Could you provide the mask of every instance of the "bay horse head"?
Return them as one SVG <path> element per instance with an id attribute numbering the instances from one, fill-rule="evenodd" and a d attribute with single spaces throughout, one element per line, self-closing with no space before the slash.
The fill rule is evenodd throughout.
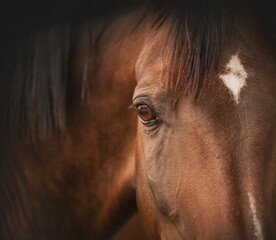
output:
<path id="1" fill-rule="evenodd" d="M 0 87 L 1 111 L 7 106 L 6 118 L 0 118 L 0 127 L 5 136 L 0 139 L 0 239 L 109 239 L 138 208 L 148 239 L 276 239 L 276 137 L 275 121 L 276 93 L 276 71 L 275 40 L 263 26 L 258 14 L 258 9 L 248 1 L 208 0 L 188 1 L 152 1 L 138 9 L 128 9 L 110 16 L 74 24 L 62 23 L 32 32 L 22 31 L 18 47 L 10 46 L 9 57 L 11 64 L 4 58 L 6 68 L 11 70 L 6 79 L 13 75 L 13 81 L 4 81 L 9 87 Z"/>
<path id="2" fill-rule="evenodd" d="M 149 26 L 142 50 L 137 61 L 135 68 L 137 83 L 133 97 L 133 105 L 137 110 L 139 118 L 137 134 L 136 177 L 138 205 L 149 239 L 274 239 L 276 235 L 276 142 L 275 119 L 276 91 L 275 50 L 264 34 L 247 6 L 234 2 L 227 5 L 223 2 L 211 3 L 204 0 L 201 6 L 187 2 L 149 15 Z"/>

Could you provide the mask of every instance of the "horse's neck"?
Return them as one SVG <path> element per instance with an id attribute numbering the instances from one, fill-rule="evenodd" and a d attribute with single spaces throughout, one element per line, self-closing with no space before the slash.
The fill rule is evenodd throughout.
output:
<path id="1" fill-rule="evenodd" d="M 82 108 L 78 107 L 74 108 L 69 124 L 75 140 L 80 136 L 87 145 L 84 151 L 93 157 L 92 161 L 98 166 L 95 167 L 94 178 L 98 189 L 95 196 L 99 201 L 97 208 L 99 210 L 96 223 L 97 228 L 106 231 L 106 222 L 116 228 L 116 224 L 122 224 L 117 219 L 127 219 L 136 209 L 134 185 L 134 179 L 135 167 L 134 163 L 136 127 L 136 114 L 132 111 L 128 110 L 136 83 L 134 73 L 134 67 L 143 44 L 144 36 L 144 25 L 135 28 L 141 17 L 142 12 L 139 10 L 114 19 L 101 36 L 94 50 L 90 50 L 90 54 L 87 60 L 87 46 L 91 45 L 87 39 L 86 32 L 81 40 L 84 44 L 79 44 L 80 48 L 75 51 L 76 54 L 75 59 L 74 79 L 72 82 L 73 93 L 76 86 L 79 90 L 77 99 L 79 99 L 83 92 L 83 86 L 80 86 L 80 79 L 83 80 L 85 68 L 85 61 L 87 61 L 87 76 L 86 95 L 77 106 L 83 106 Z M 90 33 L 93 35 L 93 28 Z"/>
<path id="2" fill-rule="evenodd" d="M 86 48 L 85 44 L 76 49 L 72 66 L 72 77 L 68 92 L 68 126 L 65 134 L 61 136 L 43 143 L 20 145 L 16 150 L 12 149 L 9 154 L 14 156 L 14 164 L 10 164 L 10 170 L 1 170 L 4 175 L 1 184 L 6 184 L 5 201 L 10 202 L 11 207 L 4 212 L 6 234 L 14 238 L 20 237 L 31 239 L 43 236 L 47 239 L 54 237 L 59 239 L 66 238 L 101 238 L 110 236 L 135 210 L 135 195 L 133 179 L 134 173 L 134 147 L 136 124 L 136 117 L 134 113 L 128 110 L 135 85 L 135 80 L 133 76 L 133 68 L 143 42 L 143 36 L 138 28 L 132 36 L 130 33 L 140 15 L 135 13 L 115 20 L 105 32 L 98 43 L 96 50 L 88 59 L 88 72 L 87 79 L 88 97 L 86 102 L 80 101 L 82 89 L 80 82 L 83 78 L 84 62 Z M 129 209 L 124 208 L 129 205 Z"/>

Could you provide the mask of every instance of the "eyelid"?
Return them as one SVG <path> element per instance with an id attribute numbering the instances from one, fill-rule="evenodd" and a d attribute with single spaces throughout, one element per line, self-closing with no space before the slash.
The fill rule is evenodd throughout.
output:
<path id="1" fill-rule="evenodd" d="M 144 97 L 146 96 L 138 96 L 140 97 L 135 97 L 133 100 L 133 104 L 130 105 L 129 108 L 136 108 L 140 105 L 146 105 L 150 107 L 153 111 L 154 113 L 155 111 L 155 107 L 153 103 L 147 98 Z"/>

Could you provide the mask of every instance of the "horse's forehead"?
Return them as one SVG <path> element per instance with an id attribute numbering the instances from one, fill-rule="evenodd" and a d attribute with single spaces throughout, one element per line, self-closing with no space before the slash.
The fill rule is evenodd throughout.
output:
<path id="1" fill-rule="evenodd" d="M 156 37 L 152 37 L 148 36 L 145 41 L 141 52 L 138 58 L 136 65 L 137 68 L 145 67 L 145 63 L 152 65 L 156 63 L 157 62 L 161 63 L 162 59 L 162 50 L 165 44 L 159 41 L 160 39 Z"/>
<path id="2" fill-rule="evenodd" d="M 155 79 L 156 79 L 156 75 L 158 75 L 162 73 L 162 72 L 166 70 L 168 63 L 164 58 L 163 53 L 163 51 L 165 47 L 167 32 L 168 32 L 167 24 L 163 24 L 165 25 L 163 27 L 162 25 L 158 31 L 149 31 L 146 35 L 143 47 L 141 52 L 138 58 L 135 66 L 135 70 L 138 76 L 149 75 L 155 75 Z"/>
<path id="3" fill-rule="evenodd" d="M 139 85 L 146 84 L 146 85 L 153 84 L 159 85 L 162 81 L 162 74 L 165 70 L 164 60 L 161 55 L 162 49 L 152 45 L 152 43 L 146 43 L 143 48 L 139 56 L 135 66 L 135 70 L 137 77 L 137 78 Z"/>
<path id="4" fill-rule="evenodd" d="M 222 97 L 231 101 L 236 105 L 239 105 L 246 94 L 247 94 L 258 89 L 271 92 L 275 87 L 271 80 L 275 74 L 275 71 L 271 71 L 273 63 L 267 65 L 267 58 L 270 59 L 266 52 L 259 48 L 253 50 L 243 43 L 234 42 L 238 44 L 230 44 L 229 48 L 224 52 L 222 54 L 219 64 L 218 71 L 213 73 L 212 81 L 220 83 L 212 85 L 219 90 L 221 90 L 222 85 L 230 93 Z M 165 30 L 159 34 L 146 37 L 144 44 L 136 63 L 135 68 L 138 82 L 140 86 L 145 85 L 155 84 L 155 88 L 159 88 L 167 84 L 170 80 L 166 78 L 171 66 L 166 54 L 164 56 L 164 45 L 165 43 L 163 37 L 165 34 Z M 265 90 L 269 85 L 273 85 L 271 89 Z M 224 91 L 218 91 L 217 95 L 224 93 Z M 257 54 L 259 57 L 257 62 L 255 58 Z M 266 70 L 260 67 L 260 65 L 264 66 Z M 213 99 L 216 96 L 212 95 Z"/>

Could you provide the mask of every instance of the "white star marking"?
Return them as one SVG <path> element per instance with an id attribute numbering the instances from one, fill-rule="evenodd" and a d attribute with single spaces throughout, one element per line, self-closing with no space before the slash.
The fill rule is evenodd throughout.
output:
<path id="1" fill-rule="evenodd" d="M 239 102 L 239 95 L 243 87 L 246 86 L 246 78 L 248 77 L 248 73 L 245 70 L 237 54 L 236 54 L 231 57 L 230 61 L 226 64 L 225 69 L 225 73 L 219 76 L 223 81 L 226 86 L 231 92 L 233 95 L 234 99 L 237 105 Z"/>

